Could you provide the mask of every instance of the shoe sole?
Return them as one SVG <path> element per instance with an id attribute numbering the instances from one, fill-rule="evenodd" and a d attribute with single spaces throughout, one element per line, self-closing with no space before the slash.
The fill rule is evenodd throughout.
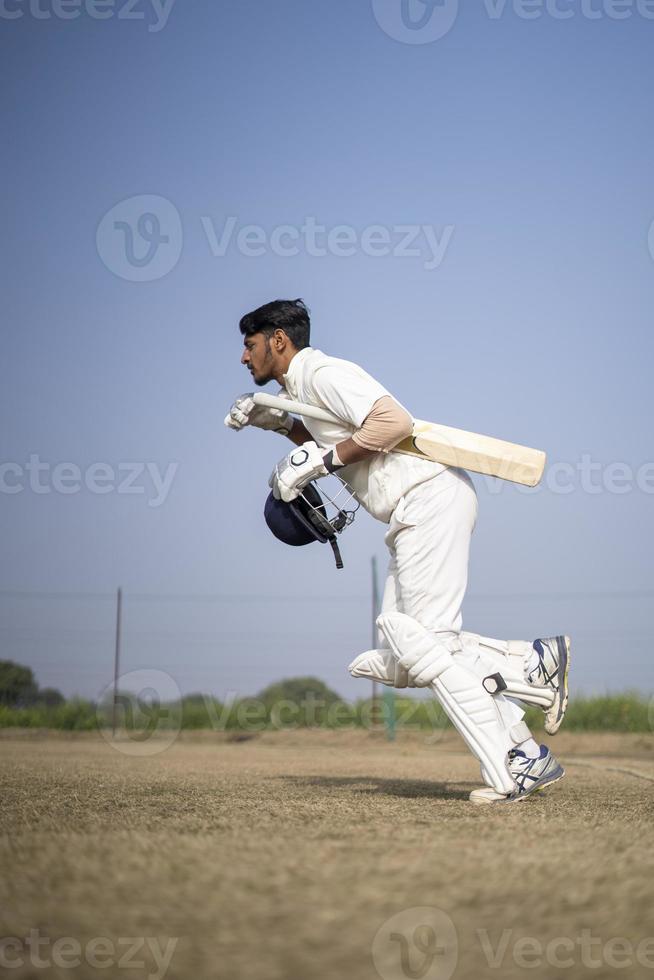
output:
<path id="1" fill-rule="evenodd" d="M 505 797 L 494 799 L 490 799 L 482 796 L 476 797 L 469 796 L 470 802 L 476 805 L 510 804 L 522 802 L 532 795 L 561 780 L 565 775 L 565 769 L 558 763 L 557 767 L 537 785 L 521 794 L 511 797 Z"/>
<path id="2" fill-rule="evenodd" d="M 553 735 L 557 733 L 564 719 L 569 699 L 569 689 L 568 680 L 571 660 L 570 645 L 570 638 L 566 636 L 557 636 L 556 639 L 559 656 L 558 682 L 559 686 L 555 700 L 548 712 L 545 722 L 545 730 L 548 735 Z M 554 719 L 550 720 L 553 713 Z"/>
<path id="3" fill-rule="evenodd" d="M 523 793 L 513 797 L 509 797 L 499 802 L 505 804 L 510 804 L 522 802 L 532 795 L 561 780 L 565 775 L 565 770 L 559 763 L 557 766 L 550 774 L 546 776 L 539 783 Z"/>

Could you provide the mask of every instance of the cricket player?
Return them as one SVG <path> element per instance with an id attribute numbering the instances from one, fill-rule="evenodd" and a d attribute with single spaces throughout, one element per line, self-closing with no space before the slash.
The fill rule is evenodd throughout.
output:
<path id="1" fill-rule="evenodd" d="M 537 744 L 526 725 L 519 702 L 543 708 L 547 733 L 554 734 L 562 723 L 568 697 L 569 639 L 562 636 L 531 641 L 501 641 L 462 631 L 461 606 L 466 592 L 470 541 L 477 517 L 477 497 L 470 477 L 463 470 L 389 450 L 412 432 L 413 418 L 388 390 L 356 364 L 327 355 L 310 346 L 310 314 L 302 300 L 275 300 L 243 316 L 239 323 L 244 345 L 241 361 L 258 387 L 275 380 L 289 398 L 329 410 L 337 421 L 298 420 L 279 410 L 255 405 L 251 393 L 238 397 L 224 422 L 235 431 L 251 425 L 285 434 L 298 447 L 278 461 L 269 483 L 276 498 L 289 503 L 310 483 L 334 472 L 351 487 L 357 499 L 373 517 L 387 525 L 385 541 L 391 556 L 378 625 L 380 639 L 378 648 L 359 655 L 349 667 L 350 674 L 400 688 L 429 686 L 480 765 L 484 786 L 469 794 L 473 803 L 497 805 L 518 802 L 564 776 L 564 770 L 546 746 Z"/>

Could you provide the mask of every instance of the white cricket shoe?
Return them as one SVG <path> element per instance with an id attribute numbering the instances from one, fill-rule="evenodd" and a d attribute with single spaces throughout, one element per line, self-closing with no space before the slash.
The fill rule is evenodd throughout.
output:
<path id="1" fill-rule="evenodd" d="M 570 666 L 570 638 L 564 635 L 533 640 L 534 653 L 527 670 L 527 682 L 537 687 L 546 687 L 554 693 L 554 699 L 550 707 L 544 709 L 545 715 L 544 727 L 547 734 L 552 735 L 556 733 L 562 724 L 569 699 L 568 678 Z"/>
<path id="2" fill-rule="evenodd" d="M 565 775 L 565 771 L 546 746 L 541 745 L 539 758 L 529 758 L 520 748 L 509 751 L 509 769 L 516 783 L 516 790 L 510 796 L 499 793 L 490 787 L 485 787 L 472 791 L 469 797 L 470 801 L 476 804 L 509 804 L 519 802 L 525 799 L 530 795 L 559 780 Z"/>

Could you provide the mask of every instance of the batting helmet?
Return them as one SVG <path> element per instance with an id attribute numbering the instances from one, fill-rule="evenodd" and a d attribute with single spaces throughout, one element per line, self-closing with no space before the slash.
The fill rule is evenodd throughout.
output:
<path id="1" fill-rule="evenodd" d="M 347 526 L 352 523 L 358 504 L 353 509 L 345 510 L 346 505 L 355 501 L 350 489 L 345 483 L 334 499 L 326 493 L 322 494 L 313 483 L 309 483 L 297 498 L 289 503 L 276 499 L 271 492 L 265 502 L 264 515 L 267 525 L 276 538 L 291 546 L 303 546 L 316 541 L 323 543 L 329 542 L 334 554 L 337 568 L 342 568 L 343 564 L 336 537 Z M 349 492 L 348 500 L 340 507 L 336 500 L 344 487 Z M 328 508 L 335 511 L 334 516 L 329 517 Z"/>

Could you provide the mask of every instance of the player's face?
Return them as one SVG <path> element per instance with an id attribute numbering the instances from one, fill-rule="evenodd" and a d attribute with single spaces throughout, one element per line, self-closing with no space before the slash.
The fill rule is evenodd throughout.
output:
<path id="1" fill-rule="evenodd" d="M 274 378 L 273 367 L 273 355 L 269 338 L 262 333 L 258 333 L 244 338 L 244 350 L 240 361 L 248 368 L 256 385 L 262 386 Z"/>

